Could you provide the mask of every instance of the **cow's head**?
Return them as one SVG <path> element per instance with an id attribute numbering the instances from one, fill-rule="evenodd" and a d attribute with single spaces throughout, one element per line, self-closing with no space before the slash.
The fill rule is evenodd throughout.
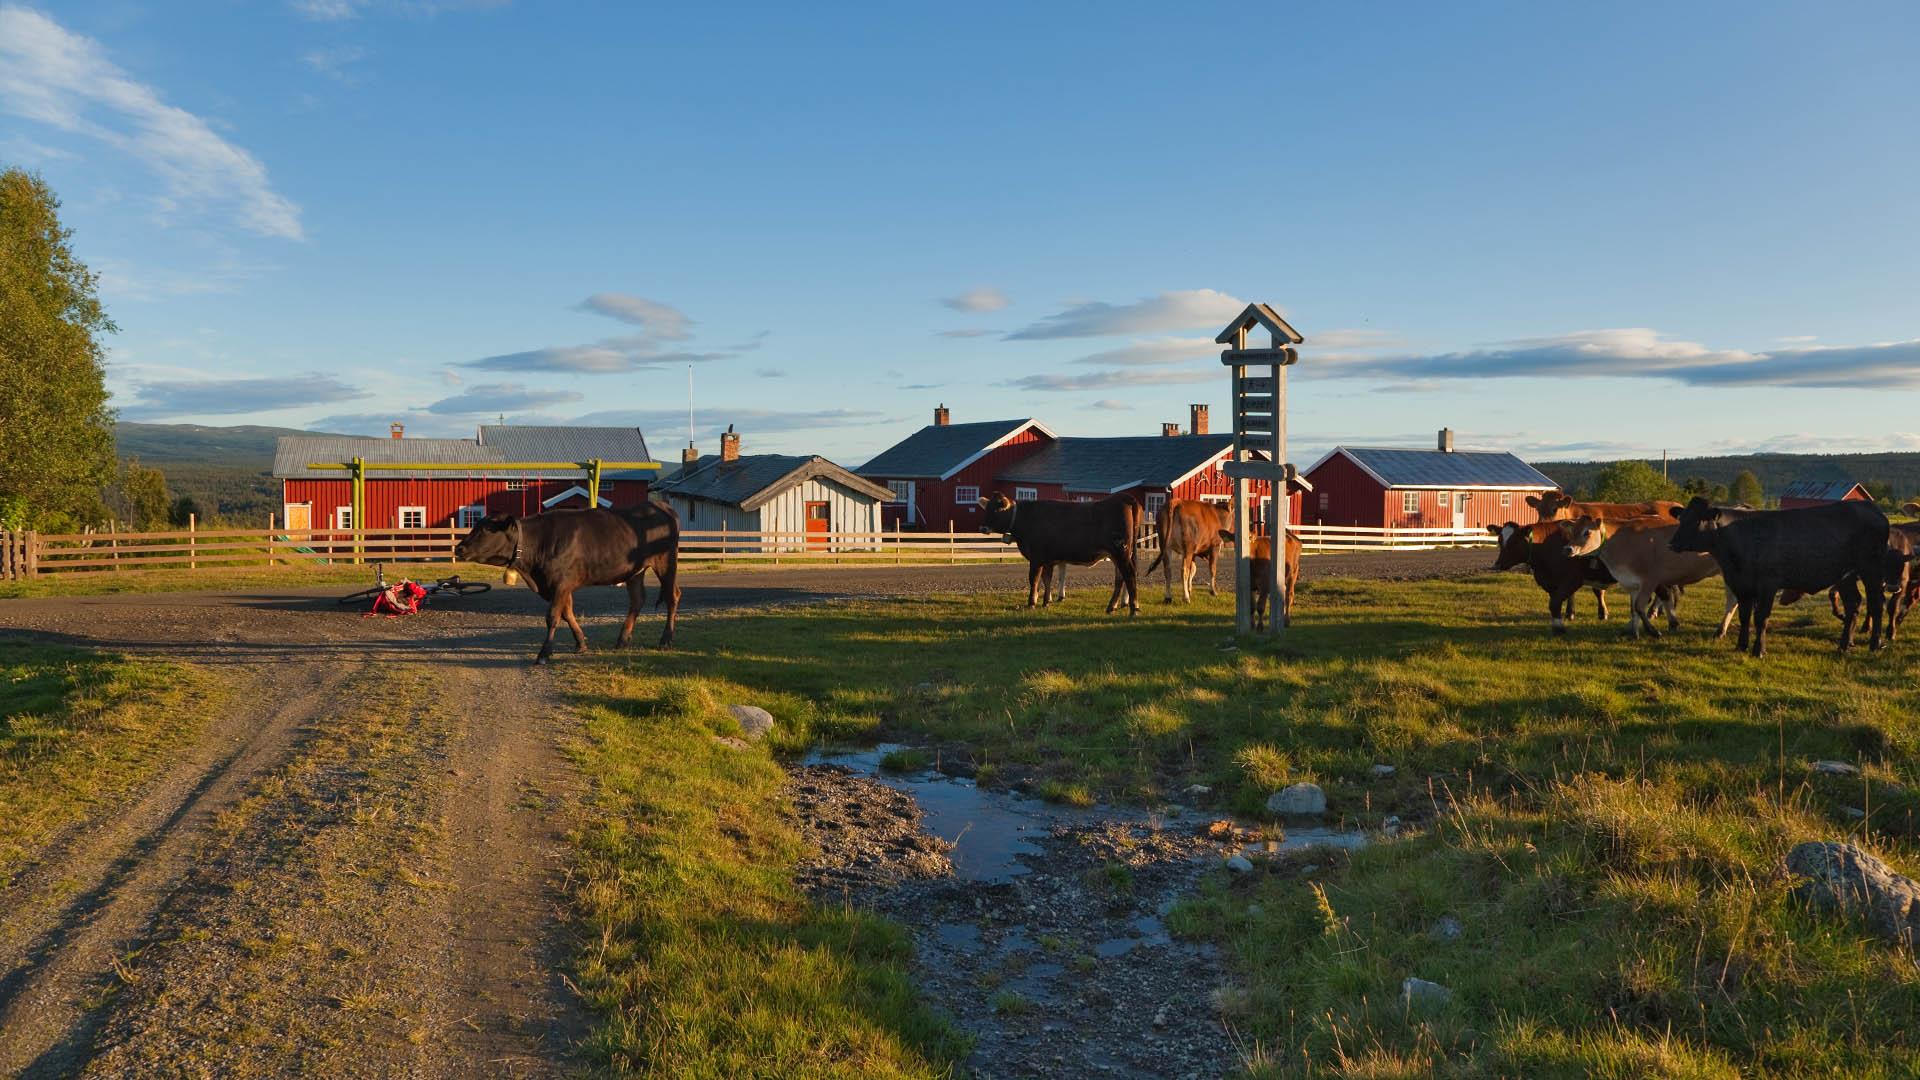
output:
<path id="1" fill-rule="evenodd" d="M 1496 562 L 1492 568 L 1497 571 L 1503 571 L 1527 563 L 1529 559 L 1529 538 L 1527 529 L 1515 522 L 1510 521 L 1503 524 L 1486 526 L 1489 533 L 1496 537 L 1497 543 Z"/>
<path id="2" fill-rule="evenodd" d="M 995 492 L 992 496 L 979 498 L 978 502 L 983 512 L 980 529 L 984 533 L 1011 533 L 1017 515 L 1017 504 L 1002 492 Z"/>
<path id="3" fill-rule="evenodd" d="M 1610 534 L 1604 523 L 1590 515 L 1583 515 L 1577 519 L 1562 525 L 1567 541 L 1565 554 L 1571 557 L 1581 557 L 1591 555 L 1598 551 Z"/>
<path id="4" fill-rule="evenodd" d="M 1539 521 L 1551 521 L 1568 515 L 1574 500 L 1563 491 L 1555 490 L 1544 492 L 1537 496 L 1527 496 L 1525 502 L 1536 510 Z"/>
<path id="5" fill-rule="evenodd" d="M 469 533 L 458 542 L 455 549 L 455 557 L 461 561 L 506 567 L 512 562 L 519 543 L 520 533 L 518 519 L 510 515 L 501 514 L 487 516 L 473 526 Z"/>
<path id="6" fill-rule="evenodd" d="M 1718 526 L 1718 514 L 1705 496 L 1696 496 L 1683 508 L 1670 508 L 1669 512 L 1679 523 L 1678 527 L 1670 541 L 1669 548 L 1676 553 L 1710 551 L 1713 534 Z"/>

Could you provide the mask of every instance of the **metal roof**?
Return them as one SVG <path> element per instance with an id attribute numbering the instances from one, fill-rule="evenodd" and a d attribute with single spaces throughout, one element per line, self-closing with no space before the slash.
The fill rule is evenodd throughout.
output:
<path id="1" fill-rule="evenodd" d="M 1545 490 L 1558 488 L 1553 481 L 1511 453 L 1503 451 L 1451 451 L 1340 446 L 1334 449 L 1308 470 L 1309 474 L 1336 454 L 1346 456 L 1386 488 L 1483 488 Z"/>
<path id="2" fill-rule="evenodd" d="M 1780 492 L 1780 498 L 1791 498 L 1811 500 L 1843 501 L 1858 485 L 1856 481 L 1842 478 L 1830 480 L 1795 480 Z"/>
<path id="3" fill-rule="evenodd" d="M 520 479 L 561 479 L 581 477 L 583 469 L 534 472 L 499 466 L 516 461 L 583 461 L 595 458 L 611 461 L 651 461 L 639 428 L 482 426 L 477 439 L 406 438 L 333 436 L 282 436 L 277 443 L 273 472 L 276 478 L 343 478 L 343 471 L 308 469 L 313 463 L 344 463 L 357 456 L 370 464 L 429 464 L 474 465 L 472 476 Z M 650 470 L 605 470 L 602 479 L 652 479 Z M 374 474 L 378 479 L 402 476 L 407 473 L 383 471 Z M 458 472 L 433 471 L 418 476 L 460 476 Z"/>
<path id="4" fill-rule="evenodd" d="M 784 488 L 812 478 L 823 478 L 881 502 L 890 497 L 888 489 L 819 456 L 759 454 L 742 456 L 728 463 L 716 455 L 705 455 L 657 484 L 655 491 L 697 500 L 737 506 L 748 511 L 758 508 Z"/>
<path id="5" fill-rule="evenodd" d="M 1203 435 L 1060 438 L 998 474 L 997 479 L 1010 483 L 1060 484 L 1072 491 L 1114 492 L 1140 484 L 1169 487 L 1231 449 L 1232 434 Z"/>
<path id="6" fill-rule="evenodd" d="M 856 470 L 861 476 L 924 479 L 943 479 L 990 448 L 1036 421 L 1029 418 L 960 424 L 928 425 L 871 459 Z"/>

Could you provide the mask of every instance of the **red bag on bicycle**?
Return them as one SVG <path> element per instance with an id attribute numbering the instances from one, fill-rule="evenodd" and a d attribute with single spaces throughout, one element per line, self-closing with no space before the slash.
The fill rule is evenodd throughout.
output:
<path id="1" fill-rule="evenodd" d="M 402 580 L 377 594 L 372 607 L 363 617 L 378 615 L 396 617 L 418 613 L 421 602 L 427 594 L 425 588 L 410 580 Z"/>

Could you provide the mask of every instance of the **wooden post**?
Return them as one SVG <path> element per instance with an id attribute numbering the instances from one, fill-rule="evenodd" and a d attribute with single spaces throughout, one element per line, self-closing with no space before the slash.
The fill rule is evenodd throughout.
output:
<path id="1" fill-rule="evenodd" d="M 949 539 L 950 565 L 957 565 L 957 535 L 950 521 L 949 530 Z"/>
<path id="2" fill-rule="evenodd" d="M 1278 637 L 1286 626 L 1282 617 L 1286 578 L 1286 547 L 1287 527 L 1290 521 L 1291 491 L 1285 478 L 1286 448 L 1286 367 L 1276 364 L 1270 368 L 1274 389 L 1272 462 L 1280 469 L 1269 483 L 1272 515 L 1268 523 L 1272 556 L 1269 563 L 1267 630 Z"/>
<path id="3" fill-rule="evenodd" d="M 109 530 L 109 538 L 110 556 L 113 572 L 119 572 L 119 559 L 117 525 L 117 519 L 110 519 Z"/>
<path id="4" fill-rule="evenodd" d="M 197 570 L 196 547 L 197 541 L 195 535 L 197 531 L 197 513 L 190 513 L 188 523 L 189 570 Z"/>
<path id="5" fill-rule="evenodd" d="M 1251 554 L 1254 543 L 1249 510 L 1249 481 L 1242 475 L 1233 478 L 1232 501 L 1236 534 L 1235 559 L 1236 632 L 1244 635 L 1252 630 Z M 1240 412 L 1245 366 L 1232 366 L 1231 377 L 1234 413 L 1234 437 L 1231 461 L 1240 462 L 1247 458 L 1243 443 L 1244 420 Z M 1247 327 L 1241 324 L 1235 332 L 1232 347 L 1238 351 L 1246 348 Z"/>
<path id="6" fill-rule="evenodd" d="M 38 566 L 39 546 L 40 542 L 37 532 L 29 531 L 25 535 L 24 557 L 25 561 L 25 576 L 29 579 L 37 577 L 39 570 Z"/>
<path id="7" fill-rule="evenodd" d="M 269 570 L 277 564 L 274 555 L 274 536 L 277 519 L 277 514 L 270 512 L 266 538 L 267 548 L 267 563 Z"/>

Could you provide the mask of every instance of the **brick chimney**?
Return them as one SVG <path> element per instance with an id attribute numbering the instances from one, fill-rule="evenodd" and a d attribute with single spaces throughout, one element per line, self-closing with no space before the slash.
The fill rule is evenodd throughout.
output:
<path id="1" fill-rule="evenodd" d="M 1192 435 L 1204 435 L 1209 433 L 1209 406 L 1205 404 L 1190 404 L 1190 419 L 1189 430 Z"/>
<path id="2" fill-rule="evenodd" d="M 1161 425 L 1161 435 L 1165 437 L 1179 436 L 1181 432 L 1180 426 L 1175 422 L 1163 422 Z"/>
<path id="3" fill-rule="evenodd" d="M 1445 453 L 1450 453 L 1454 451 L 1454 431 L 1450 428 L 1441 428 L 1438 433 L 1438 451 Z"/>
<path id="4" fill-rule="evenodd" d="M 730 462 L 738 460 L 740 453 L 740 437 L 730 424 L 726 432 L 722 433 L 720 437 L 721 451 L 721 458 L 723 462 Z"/>
<path id="5" fill-rule="evenodd" d="M 394 422 L 390 424 L 390 437 L 396 440 L 404 438 L 404 424 L 399 422 Z"/>
<path id="6" fill-rule="evenodd" d="M 950 415 L 949 410 L 942 402 L 934 411 L 934 426 L 948 426 L 950 422 Z"/>
<path id="7" fill-rule="evenodd" d="M 700 455 L 698 451 L 694 445 L 690 443 L 681 450 L 681 459 L 683 466 L 692 464 L 697 461 Z"/>

